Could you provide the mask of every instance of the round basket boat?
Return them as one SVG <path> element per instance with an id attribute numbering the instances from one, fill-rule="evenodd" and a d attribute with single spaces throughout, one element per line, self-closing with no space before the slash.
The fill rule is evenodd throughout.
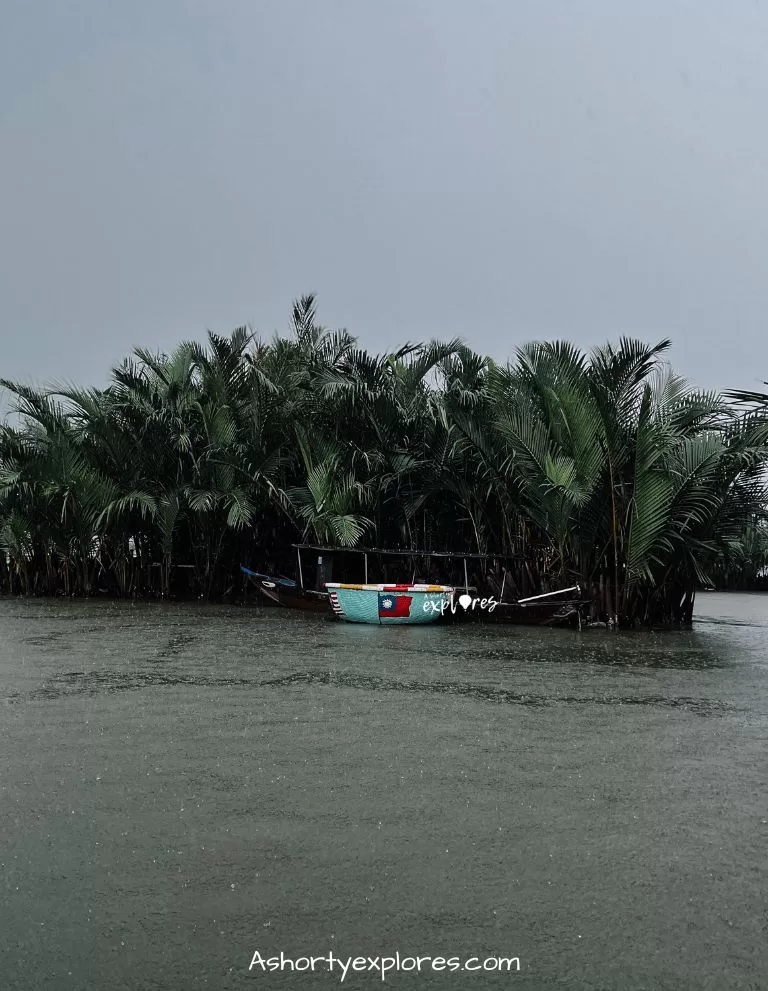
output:
<path id="1" fill-rule="evenodd" d="M 449 607 L 454 590 L 450 586 L 419 584 L 358 584 L 326 583 L 334 614 L 346 622 L 383 625 L 423 624 L 436 622 Z"/>

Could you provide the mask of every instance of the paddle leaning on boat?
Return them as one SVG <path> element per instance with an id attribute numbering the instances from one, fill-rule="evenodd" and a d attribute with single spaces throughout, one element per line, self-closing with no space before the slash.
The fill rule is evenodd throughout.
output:
<path id="1" fill-rule="evenodd" d="M 330 596 L 330 603 L 335 614 L 346 622 L 385 625 L 422 624 L 433 623 L 444 614 L 451 601 L 455 590 L 451 586 L 424 584 L 350 584 L 330 582 L 325 584 Z"/>

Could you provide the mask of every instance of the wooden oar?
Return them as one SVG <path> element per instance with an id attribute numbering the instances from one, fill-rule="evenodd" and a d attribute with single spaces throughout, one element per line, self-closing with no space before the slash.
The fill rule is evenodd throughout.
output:
<path id="1" fill-rule="evenodd" d="M 574 591 L 579 592 L 581 591 L 579 584 L 571 587 L 547 593 L 542 593 L 542 594 L 518 600 L 517 604 L 524 607 L 529 603 L 545 598 Z"/>

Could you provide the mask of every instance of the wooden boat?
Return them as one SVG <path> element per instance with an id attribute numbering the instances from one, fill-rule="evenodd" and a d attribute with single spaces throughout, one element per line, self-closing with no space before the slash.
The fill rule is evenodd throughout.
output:
<path id="1" fill-rule="evenodd" d="M 588 599 L 568 599 L 555 602 L 538 603 L 527 606 L 516 602 L 503 602 L 498 604 L 492 613 L 483 613 L 478 617 L 481 622 L 517 625 L 562 626 L 579 626 L 579 616 L 591 605 Z"/>
<path id="2" fill-rule="evenodd" d="M 347 622 L 380 625 L 426 624 L 438 621 L 449 607 L 454 590 L 451 586 L 420 584 L 349 584 L 328 582 L 326 586 L 329 592 L 332 609 L 339 618 Z"/>
<path id="3" fill-rule="evenodd" d="M 258 589 L 259 593 L 267 602 L 280 607 L 303 611 L 329 614 L 329 593 L 305 589 L 287 590 L 283 588 L 270 589 L 261 585 Z"/>
<path id="4" fill-rule="evenodd" d="M 540 594 L 513 602 L 500 602 L 495 605 L 494 610 L 480 617 L 482 621 L 526 625 L 566 626 L 580 626 L 584 615 L 591 602 L 582 596 L 580 586 L 576 585 L 568 588 Z M 573 592 L 580 597 L 556 598 Z"/>
<path id="5" fill-rule="evenodd" d="M 256 590 L 264 602 L 271 605 L 303 611 L 329 613 L 329 592 L 318 591 L 301 588 L 294 580 L 279 576 L 272 576 L 252 571 L 241 564 L 240 570 L 250 578 Z"/>

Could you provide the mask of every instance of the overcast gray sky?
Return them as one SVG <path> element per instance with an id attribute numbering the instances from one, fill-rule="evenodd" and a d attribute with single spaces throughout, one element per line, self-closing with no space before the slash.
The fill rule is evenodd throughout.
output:
<path id="1" fill-rule="evenodd" d="M 758 0 L 643 0 L 207 0 L 4 0 L 0 6 L 0 376 L 25 380 L 70 379 L 97 385 L 134 345 L 170 350 L 179 340 L 250 323 L 267 335 L 287 324 L 293 297 L 316 290 L 322 323 L 349 328 L 372 350 L 430 337 L 462 336 L 475 348 L 504 358 L 525 340 L 561 337 L 585 346 L 626 334 L 653 341 L 672 336 L 674 367 L 706 387 L 754 387 L 768 377 L 768 58 L 768 5 Z"/>

